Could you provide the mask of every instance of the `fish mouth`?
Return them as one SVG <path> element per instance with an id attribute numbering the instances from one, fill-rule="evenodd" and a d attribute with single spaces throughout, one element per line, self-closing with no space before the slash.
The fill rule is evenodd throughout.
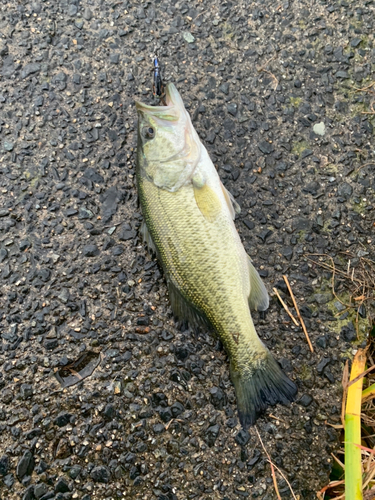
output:
<path id="1" fill-rule="evenodd" d="M 165 99 L 166 105 L 156 106 L 148 105 L 138 101 L 135 102 L 137 111 L 142 113 L 149 114 L 157 118 L 169 121 L 175 121 L 179 119 L 180 115 L 180 110 L 184 108 L 183 102 L 174 84 L 169 82 L 166 87 L 165 95 Z"/>

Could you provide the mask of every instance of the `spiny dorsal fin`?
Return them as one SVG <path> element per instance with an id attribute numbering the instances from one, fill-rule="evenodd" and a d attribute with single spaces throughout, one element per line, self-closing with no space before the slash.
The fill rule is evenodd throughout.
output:
<path id="1" fill-rule="evenodd" d="M 157 250 L 149 231 L 144 221 L 142 221 L 140 232 L 142 236 L 143 241 L 146 245 L 150 253 L 151 252 L 157 255 Z"/>
<path id="2" fill-rule="evenodd" d="M 250 294 L 248 299 L 250 310 L 265 311 L 269 306 L 269 296 L 264 284 L 257 271 L 253 265 L 249 256 L 248 257 L 248 264 L 250 283 Z"/>
<path id="3" fill-rule="evenodd" d="M 220 182 L 223 193 L 227 204 L 231 214 L 233 220 L 235 219 L 235 215 L 240 213 L 241 209 L 239 205 L 235 200 L 232 194 L 226 189 L 224 185 Z"/>

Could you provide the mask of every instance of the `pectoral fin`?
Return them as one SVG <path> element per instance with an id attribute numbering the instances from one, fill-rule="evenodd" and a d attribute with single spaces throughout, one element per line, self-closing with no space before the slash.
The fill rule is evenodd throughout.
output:
<path id="1" fill-rule="evenodd" d="M 214 222 L 217 218 L 222 208 L 222 206 L 219 198 L 213 189 L 206 184 L 204 178 L 199 174 L 195 174 L 192 179 L 193 186 L 195 199 L 198 207 L 203 215 L 207 221 Z"/>
<path id="2" fill-rule="evenodd" d="M 235 215 L 240 213 L 241 209 L 239 205 L 235 200 L 232 194 L 226 189 L 224 185 L 220 182 L 222 190 L 224 194 L 225 199 L 231 214 L 233 220 L 235 219 Z"/>
<path id="3" fill-rule="evenodd" d="M 269 306 L 269 298 L 268 293 L 263 282 L 260 277 L 257 271 L 253 265 L 249 256 L 248 259 L 248 266 L 250 282 L 250 294 L 248 299 L 250 310 L 265 311 Z"/>

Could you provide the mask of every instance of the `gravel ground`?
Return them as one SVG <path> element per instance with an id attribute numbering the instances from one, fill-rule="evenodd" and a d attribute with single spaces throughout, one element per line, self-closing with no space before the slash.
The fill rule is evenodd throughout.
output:
<path id="1" fill-rule="evenodd" d="M 258 332 L 299 388 L 298 400 L 289 407 L 272 407 L 256 425 L 274 463 L 284 471 L 298 496 L 309 499 L 327 482 L 339 439 L 332 425 L 340 423 L 342 368 L 353 351 L 355 336 L 352 317 L 331 294 L 329 273 L 309 262 L 306 253 L 326 253 L 345 265 L 349 253 L 354 267 L 362 256 L 374 259 L 374 120 L 371 89 L 356 92 L 374 81 L 375 53 L 373 42 L 375 11 L 374 1 L 298 1 L 221 2 L 213 0 L 137 2 L 67 1 L 1 2 L 0 24 L 0 288 L 0 499 L 128 499 L 158 500 L 275 498 L 269 466 L 254 430 L 240 430 L 226 352 L 210 334 L 176 327 L 169 305 L 165 282 L 156 262 L 146 253 L 138 231 L 141 221 L 134 180 L 136 133 L 135 98 L 151 101 L 151 55 L 156 44 L 165 67 L 165 78 L 175 82 L 224 183 L 243 208 L 235 224 L 270 292 L 275 285 L 286 298 L 282 275 L 287 273 L 315 349 L 311 355 L 302 330 L 294 325 L 274 298 L 266 318 L 254 317 Z M 64 389 L 54 374 L 70 379 L 99 363 L 94 372 L 82 382 Z M 284 480 L 278 483 L 283 499 L 292 497 Z M 364 330 L 367 320 L 362 309 L 359 324 Z M 367 304 L 367 318 L 375 304 Z M 69 365 L 82 356 L 80 365 Z"/>

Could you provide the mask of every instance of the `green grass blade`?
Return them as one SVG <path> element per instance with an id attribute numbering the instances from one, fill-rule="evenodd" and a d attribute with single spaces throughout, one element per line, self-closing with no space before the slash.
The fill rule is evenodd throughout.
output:
<path id="1" fill-rule="evenodd" d="M 345 500 L 363 500 L 362 489 L 362 476 L 361 453 L 360 444 L 361 446 L 361 414 L 362 392 L 363 378 L 361 378 L 353 384 L 348 386 L 347 398 L 345 416 Z M 354 358 L 351 371 L 350 382 L 362 374 L 365 368 L 366 358 L 365 350 L 359 349 Z"/>

